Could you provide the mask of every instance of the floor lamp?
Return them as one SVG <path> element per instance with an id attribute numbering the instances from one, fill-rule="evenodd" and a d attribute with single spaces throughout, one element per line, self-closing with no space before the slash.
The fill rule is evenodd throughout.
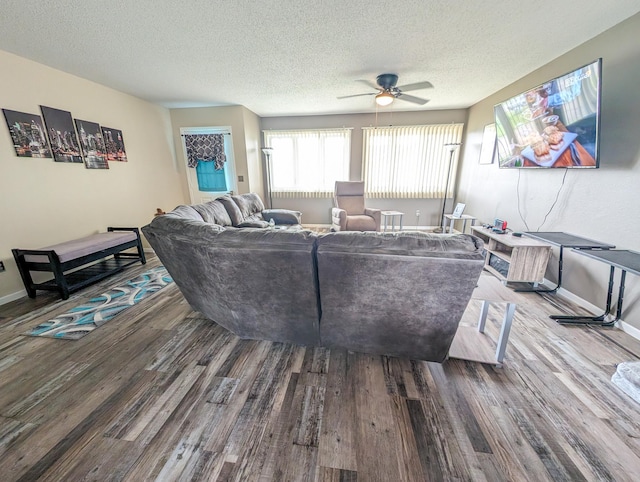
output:
<path id="1" fill-rule="evenodd" d="M 452 165 L 453 155 L 458 148 L 462 143 L 448 143 L 444 145 L 449 149 L 449 156 L 446 180 L 442 203 L 441 214 L 439 221 L 441 225 L 433 231 L 437 232 L 444 232 L 444 219 L 446 203 L 446 199 L 448 191 Z"/>
<path id="2" fill-rule="evenodd" d="M 272 191 L 271 178 L 271 158 L 273 151 L 273 147 L 266 147 L 261 149 L 264 154 L 266 159 L 267 184 L 269 196 L 269 209 L 273 209 Z"/>

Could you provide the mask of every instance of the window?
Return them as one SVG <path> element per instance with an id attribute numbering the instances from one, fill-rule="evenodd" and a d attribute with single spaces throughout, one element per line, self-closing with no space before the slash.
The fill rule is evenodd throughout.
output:
<path id="1" fill-rule="evenodd" d="M 343 129 L 264 131 L 265 146 L 272 147 L 271 164 L 271 190 L 274 195 L 280 197 L 329 197 L 333 195 L 335 181 L 348 180 L 349 170 L 351 129 Z"/>
<path id="2" fill-rule="evenodd" d="M 237 192 L 236 175 L 231 126 L 212 126 L 210 127 L 184 127 L 180 128 L 188 188 L 189 188 L 190 203 L 195 204 L 208 201 L 222 194 Z M 220 153 L 224 154 L 225 162 L 220 166 Z M 222 146 L 220 146 L 220 138 L 222 138 Z"/>
<path id="3" fill-rule="evenodd" d="M 389 127 L 363 128 L 363 173 L 366 195 L 373 198 L 443 198 L 451 152 L 444 144 L 461 142 L 463 128 L 463 124 Z M 453 153 L 450 187 L 455 185 L 455 176 L 459 150 Z"/>
<path id="4" fill-rule="evenodd" d="M 222 169 L 217 170 L 214 162 L 197 162 L 196 171 L 198 186 L 198 190 L 204 192 L 226 192 L 228 189 L 226 179 L 226 164 Z"/>

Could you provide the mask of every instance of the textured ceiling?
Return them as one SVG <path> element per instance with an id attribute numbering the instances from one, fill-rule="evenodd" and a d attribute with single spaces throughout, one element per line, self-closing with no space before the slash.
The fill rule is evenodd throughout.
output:
<path id="1" fill-rule="evenodd" d="M 168 107 L 243 105 L 260 116 L 369 112 L 374 111 L 373 95 L 339 100 L 335 97 L 373 91 L 362 81 L 374 82 L 377 74 L 388 72 L 399 74 L 399 85 L 429 80 L 435 87 L 410 93 L 431 100 L 425 107 L 397 100 L 390 107 L 397 110 L 466 108 L 639 11 L 639 0 L 617 0 L 609 3 L 598 0 L 465 1 L 459 0 L 312 0 L 152 0 L 48 0 L 44 1 L 2 0 L 0 7 L 0 49 Z"/>

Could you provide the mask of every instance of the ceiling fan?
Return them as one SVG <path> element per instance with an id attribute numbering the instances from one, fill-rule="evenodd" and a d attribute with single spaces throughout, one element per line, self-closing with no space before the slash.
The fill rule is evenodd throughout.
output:
<path id="1" fill-rule="evenodd" d="M 366 83 L 379 92 L 373 92 L 336 97 L 339 99 L 369 95 L 375 95 L 376 104 L 383 106 L 391 104 L 395 98 L 421 105 L 426 104 L 429 100 L 405 94 L 406 91 L 418 90 L 428 88 L 433 88 L 433 85 L 427 81 L 404 85 L 400 87 L 395 87 L 399 77 L 395 74 L 387 73 L 376 76 L 376 81 L 377 85 L 367 82 Z"/>

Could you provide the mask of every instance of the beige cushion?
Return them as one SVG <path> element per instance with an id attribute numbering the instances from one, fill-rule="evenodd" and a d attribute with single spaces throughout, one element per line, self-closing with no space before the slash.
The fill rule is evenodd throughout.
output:
<path id="1" fill-rule="evenodd" d="M 360 196 L 338 196 L 337 199 L 338 207 L 346 211 L 348 215 L 360 215 L 364 213 L 364 197 Z"/>
<path id="2" fill-rule="evenodd" d="M 129 241 L 133 241 L 137 239 L 136 233 L 130 231 L 125 232 L 111 232 L 95 234 L 70 241 L 42 248 L 42 250 L 54 250 L 58 256 L 61 263 L 78 258 L 125 243 Z M 26 262 L 48 262 L 48 257 L 43 255 L 25 255 Z"/>
<path id="3" fill-rule="evenodd" d="M 348 215 L 346 222 L 346 231 L 377 231 L 377 225 L 375 220 L 373 217 L 366 215 Z"/>

